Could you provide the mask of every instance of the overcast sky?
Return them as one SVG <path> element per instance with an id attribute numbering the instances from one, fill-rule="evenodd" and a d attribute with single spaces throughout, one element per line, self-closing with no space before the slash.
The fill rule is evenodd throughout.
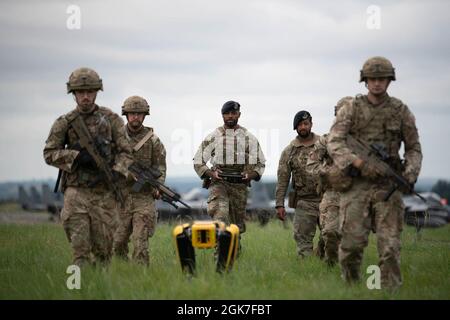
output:
<path id="1" fill-rule="evenodd" d="M 94 68 L 103 79 L 104 91 L 98 94 L 97 103 L 119 113 L 123 101 L 130 95 L 141 95 L 147 99 L 152 109 L 144 124 L 153 128 L 168 150 L 168 176 L 195 176 L 191 159 L 203 137 L 222 123 L 220 108 L 226 100 L 236 100 L 242 105 L 240 124 L 249 129 L 259 138 L 267 160 L 266 176 L 275 176 L 280 153 L 293 137 L 292 120 L 296 112 L 303 109 L 310 111 L 313 117 L 313 131 L 322 134 L 328 131 L 333 121 L 333 106 L 343 96 L 367 92 L 364 85 L 359 83 L 359 71 L 366 58 L 377 55 L 386 56 L 394 63 L 398 79 L 390 85 L 389 93 L 405 102 L 416 116 L 424 157 L 421 177 L 450 178 L 450 107 L 450 43 L 447 35 L 450 29 L 450 1 L 444 1 L 269 1 L 154 0 L 148 1 L 4 1 L 0 2 L 0 181 L 56 177 L 57 169 L 46 165 L 41 152 L 54 119 L 75 107 L 72 96 L 66 94 L 66 82 L 73 69 L 84 66 Z M 72 4 L 80 9 L 80 28 L 76 29 L 77 13 L 69 10 Z M 378 25 L 377 14 L 370 5 L 378 6 L 380 19 Z"/>

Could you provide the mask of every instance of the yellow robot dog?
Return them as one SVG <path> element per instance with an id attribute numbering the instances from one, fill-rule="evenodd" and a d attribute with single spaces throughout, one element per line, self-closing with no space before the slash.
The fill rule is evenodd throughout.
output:
<path id="1" fill-rule="evenodd" d="M 205 249 L 212 248 L 216 248 L 216 257 L 217 261 L 216 268 L 217 272 L 229 271 L 231 268 L 236 258 L 239 245 L 239 228 L 234 224 L 227 225 L 220 221 L 214 221 L 208 220 L 206 221 L 196 221 L 176 226 L 173 231 L 173 236 L 179 261 L 183 271 L 194 275 L 195 269 L 195 252 L 194 248 Z"/>

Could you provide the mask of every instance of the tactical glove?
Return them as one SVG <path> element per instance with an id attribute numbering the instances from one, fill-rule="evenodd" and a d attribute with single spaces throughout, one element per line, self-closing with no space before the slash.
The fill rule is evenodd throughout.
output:
<path id="1" fill-rule="evenodd" d="M 81 150 L 77 156 L 74 161 L 75 163 L 82 167 L 94 169 L 97 168 L 95 161 L 88 151 L 85 149 L 81 149 Z"/>
<path id="2" fill-rule="evenodd" d="M 122 174 L 120 172 L 113 170 L 112 171 L 112 176 L 113 182 L 118 183 L 124 182 L 126 181 L 126 177 Z"/>

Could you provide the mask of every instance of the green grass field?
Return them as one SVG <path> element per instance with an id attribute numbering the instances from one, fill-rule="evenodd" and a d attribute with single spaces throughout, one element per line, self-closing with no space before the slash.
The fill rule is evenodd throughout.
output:
<path id="1" fill-rule="evenodd" d="M 173 226 L 161 223 L 150 243 L 151 264 L 148 268 L 114 259 L 109 268 L 88 268 L 82 269 L 80 290 L 69 290 L 66 286 L 66 269 L 71 263 L 71 251 L 61 226 L 56 224 L 17 225 L 13 224 L 0 224 L 0 299 L 268 299 L 272 300 L 281 299 L 450 299 L 450 225 L 439 229 L 425 229 L 418 240 L 414 228 L 406 227 L 402 236 L 402 268 L 404 284 L 399 292 L 391 293 L 381 290 L 369 290 L 366 285 L 368 275 L 364 273 L 363 280 L 360 284 L 349 287 L 341 280 L 339 268 L 328 269 L 324 263 L 315 257 L 300 261 L 296 255 L 295 245 L 292 235 L 292 224 L 287 230 L 277 221 L 272 220 L 268 225 L 262 227 L 255 223 L 249 223 L 247 232 L 243 236 L 243 252 L 230 273 L 222 275 L 216 274 L 212 250 L 196 250 L 198 276 L 191 278 L 185 277 L 180 271 L 171 234 Z M 370 264 L 377 264 L 375 238 L 371 236 L 370 243 L 364 258 L 363 273 Z"/>

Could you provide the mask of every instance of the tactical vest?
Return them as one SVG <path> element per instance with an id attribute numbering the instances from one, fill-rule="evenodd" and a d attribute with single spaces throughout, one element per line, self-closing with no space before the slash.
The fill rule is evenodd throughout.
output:
<path id="1" fill-rule="evenodd" d="M 124 129 L 125 131 L 125 135 L 131 146 L 133 150 L 133 160 L 139 163 L 145 167 L 150 167 L 155 164 L 152 163 L 153 152 L 153 146 L 152 139 L 153 135 L 152 133 L 145 143 L 137 150 L 135 150 L 135 146 L 146 136 L 149 131 L 153 133 L 153 129 L 149 127 L 143 127 L 139 133 L 133 135 L 128 132 L 127 125 Z M 152 191 L 152 187 L 148 185 L 145 185 L 140 192 L 148 193 Z M 129 184 L 130 188 L 134 182 L 130 182 Z"/>
<path id="2" fill-rule="evenodd" d="M 112 137 L 112 130 L 109 115 L 113 112 L 106 108 L 97 106 L 95 110 L 89 114 L 80 114 L 84 121 L 91 135 L 96 142 L 100 152 L 105 159 L 112 165 L 114 161 L 114 156 L 117 152 Z M 108 188 L 101 177 L 99 169 L 90 169 L 82 167 L 78 167 L 70 173 L 65 172 L 62 179 L 62 191 L 67 186 L 83 187 Z M 66 138 L 68 149 L 73 149 L 79 143 L 79 139 L 75 131 L 69 123 L 80 113 L 75 109 L 67 114 L 65 117 L 69 124 Z"/>
<path id="3" fill-rule="evenodd" d="M 152 134 L 148 139 L 138 150 L 134 150 L 134 147 L 146 136 L 149 131 L 153 132 L 153 129 L 148 127 L 144 127 L 138 134 L 134 135 L 130 135 L 127 129 L 125 129 L 125 135 L 130 144 L 133 149 L 133 159 L 148 167 L 152 166 L 153 145 L 152 142 Z"/>
<path id="4" fill-rule="evenodd" d="M 245 128 L 241 127 L 237 130 L 241 130 L 235 135 L 226 135 L 226 130 L 222 127 L 218 127 L 219 134 L 218 141 L 215 141 L 215 146 L 212 152 L 212 163 L 214 168 L 227 171 L 246 172 L 252 171 L 256 166 L 257 158 L 250 164 L 250 159 L 251 151 L 250 138 Z M 219 143 L 222 143 L 222 152 L 219 148 Z M 256 157 L 258 154 L 258 150 L 256 149 Z M 254 143 L 257 143 L 255 139 Z M 256 148 L 257 145 L 253 146 Z"/>
<path id="5" fill-rule="evenodd" d="M 354 100 L 353 124 L 350 129 L 349 133 L 355 137 L 364 141 L 369 144 L 377 143 L 383 146 L 390 157 L 388 163 L 397 171 L 401 172 L 402 168 L 401 160 L 399 154 L 402 138 L 402 122 L 401 117 L 405 109 L 404 104 L 399 100 L 392 97 L 388 97 L 385 102 L 378 106 L 374 106 L 369 103 L 366 96 L 357 95 Z"/>
<path id="6" fill-rule="evenodd" d="M 318 177 L 307 172 L 306 167 L 307 161 L 311 152 L 315 149 L 314 143 L 309 146 L 292 146 L 291 152 L 288 160 L 288 164 L 292 172 L 293 186 L 296 192 L 297 199 L 313 199 L 319 197 L 317 190 L 319 181 Z M 319 136 L 315 135 L 316 141 Z"/>

